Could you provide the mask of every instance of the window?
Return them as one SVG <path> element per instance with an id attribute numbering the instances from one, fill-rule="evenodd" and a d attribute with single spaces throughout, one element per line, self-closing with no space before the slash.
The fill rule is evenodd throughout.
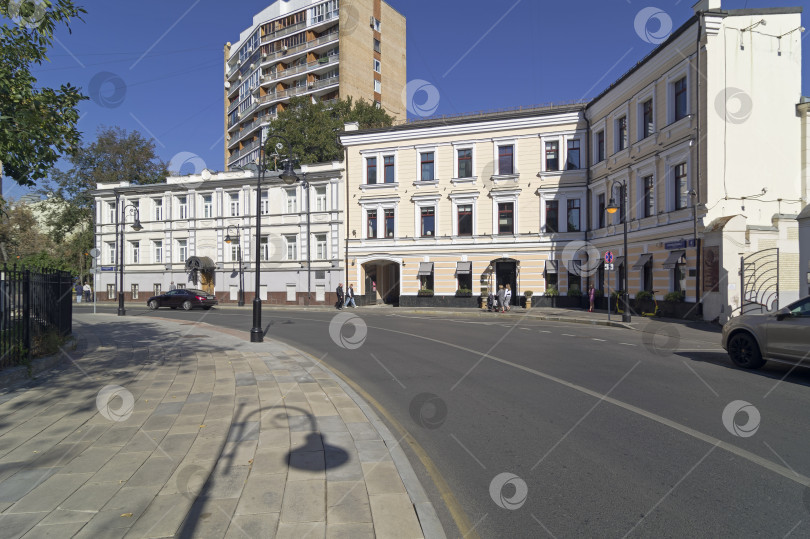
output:
<path id="1" fill-rule="evenodd" d="M 421 210 L 421 237 L 431 237 L 435 236 L 435 207 L 423 207 Z"/>
<path id="2" fill-rule="evenodd" d="M 569 139 L 567 145 L 567 159 L 566 170 L 576 170 L 580 168 L 580 139 Z"/>
<path id="3" fill-rule="evenodd" d="M 434 274 L 432 270 L 430 274 L 423 274 L 419 275 L 420 285 L 420 290 L 434 290 Z"/>
<path id="4" fill-rule="evenodd" d="M 677 262 L 673 269 L 673 287 L 674 291 L 679 292 L 686 292 L 686 264 L 682 261 Z"/>
<path id="5" fill-rule="evenodd" d="M 373 239 L 377 237 L 377 210 L 367 210 L 367 238 Z"/>
<path id="6" fill-rule="evenodd" d="M 554 233 L 558 232 L 559 214 L 559 201 L 555 200 L 547 200 L 545 203 L 545 225 L 546 233 Z"/>
<path id="7" fill-rule="evenodd" d="M 315 211 L 322 212 L 327 210 L 327 204 L 326 187 L 323 186 L 314 188 L 315 196 Z"/>
<path id="8" fill-rule="evenodd" d="M 623 116 L 616 121 L 616 151 L 621 151 L 627 148 L 628 144 L 628 140 L 627 117 Z"/>
<path id="9" fill-rule="evenodd" d="M 285 190 L 286 206 L 286 213 L 297 213 L 297 192 L 296 188 L 290 188 Z"/>
<path id="10" fill-rule="evenodd" d="M 177 240 L 178 250 L 178 262 L 185 263 L 187 256 L 188 251 L 187 250 L 187 240 Z"/>
<path id="11" fill-rule="evenodd" d="M 367 157 L 366 160 L 366 168 L 367 184 L 377 184 L 377 157 Z"/>
<path id="12" fill-rule="evenodd" d="M 213 206 L 212 195 L 203 195 L 203 218 L 213 218 Z"/>
<path id="13" fill-rule="evenodd" d="M 458 205 L 457 232 L 459 236 L 473 236 L 473 208 L 471 204 Z"/>
<path id="14" fill-rule="evenodd" d="M 577 272 L 572 272 L 570 271 L 567 273 L 568 277 L 568 290 L 577 289 L 581 291 L 581 270 L 577 268 Z M 572 259 L 572 265 L 578 268 L 580 263 L 580 262 Z"/>
<path id="15" fill-rule="evenodd" d="M 261 261 L 268 261 L 270 257 L 269 254 L 269 236 L 263 236 L 260 241 L 260 253 Z"/>
<path id="16" fill-rule="evenodd" d="M 381 73 L 381 64 L 380 60 L 374 59 L 373 60 L 373 68 L 375 72 L 380 73 Z"/>
<path id="17" fill-rule="evenodd" d="M 186 283 L 177 283 L 177 289 L 180 290 L 186 289 Z"/>
<path id="18" fill-rule="evenodd" d="M 116 223 L 117 221 L 116 208 L 116 203 L 111 201 L 108 205 L 109 213 L 109 223 Z"/>
<path id="19" fill-rule="evenodd" d="M 603 192 L 597 196 L 597 205 L 598 217 L 597 216 L 598 228 L 605 228 L 606 200 L 606 196 Z"/>
<path id="20" fill-rule="evenodd" d="M 652 292 L 653 288 L 653 278 L 652 263 L 652 259 L 650 259 L 642 266 L 642 282 L 643 290 Z"/>
<path id="21" fill-rule="evenodd" d="M 674 121 L 677 121 L 687 116 L 687 81 L 686 77 L 683 77 L 674 83 Z"/>
<path id="22" fill-rule="evenodd" d="M 327 255 L 327 238 L 326 234 L 319 234 L 315 236 L 316 252 L 316 259 L 321 260 L 326 260 L 328 256 Z"/>
<path id="23" fill-rule="evenodd" d="M 107 287 L 107 295 L 109 300 L 115 299 L 115 285 L 113 284 L 108 284 Z"/>
<path id="24" fill-rule="evenodd" d="M 498 146 L 498 169 L 500 175 L 509 175 L 514 174 L 514 146 L 511 145 Z"/>
<path id="25" fill-rule="evenodd" d="M 677 210 L 682 209 L 687 207 L 687 200 L 688 196 L 687 187 L 687 176 L 686 163 L 682 163 L 674 167 L 674 177 L 675 199 L 675 209 Z"/>
<path id="26" fill-rule="evenodd" d="M 154 217 L 155 221 L 163 221 L 163 203 L 162 199 L 154 199 Z"/>
<path id="27" fill-rule="evenodd" d="M 468 178 L 472 177 L 472 149 L 458 149 L 458 178 Z"/>
<path id="28" fill-rule="evenodd" d="M 463 274 L 457 275 L 458 289 L 465 290 L 472 290 L 472 273 L 465 273 Z"/>
<path id="29" fill-rule="evenodd" d="M 378 53 L 382 52 L 381 51 L 381 41 L 375 38 L 373 40 L 373 50 Z"/>
<path id="30" fill-rule="evenodd" d="M 545 159 L 546 171 L 559 171 L 559 141 L 547 141 L 545 144 Z"/>
<path id="31" fill-rule="evenodd" d="M 138 264 L 140 259 L 139 254 L 139 241 L 131 241 L 131 264 Z"/>
<path id="32" fill-rule="evenodd" d="M 385 238 L 394 238 L 395 216 L 394 209 L 384 209 L 385 223 L 384 222 L 385 230 Z"/>
<path id="33" fill-rule="evenodd" d="M 261 215 L 267 215 L 270 213 L 270 209 L 269 190 L 263 190 L 261 194 Z"/>
<path id="34" fill-rule="evenodd" d="M 384 156 L 384 183 L 395 183 L 395 167 L 394 156 Z"/>
<path id="35" fill-rule="evenodd" d="M 139 299 L 139 285 L 137 284 L 132 284 L 131 287 L 131 300 L 135 300 Z"/>
<path id="36" fill-rule="evenodd" d="M 155 283 L 153 286 L 153 295 L 158 296 L 156 295 L 161 295 L 162 291 L 162 285 L 159 283 Z"/>
<path id="37" fill-rule="evenodd" d="M 498 234 L 513 234 L 514 230 L 514 203 L 498 203 Z"/>
<path id="38" fill-rule="evenodd" d="M 178 219 L 188 219 L 188 211 L 187 198 L 188 197 L 184 196 L 177 197 L 178 203 Z"/>
<path id="39" fill-rule="evenodd" d="M 154 241 L 153 243 L 154 263 L 163 263 L 163 241 Z"/>
<path id="40" fill-rule="evenodd" d="M 652 99 L 649 99 L 643 103 L 641 107 L 642 109 L 642 134 L 641 139 L 645 138 L 653 134 L 654 126 L 653 121 L 653 104 Z"/>
<path id="41" fill-rule="evenodd" d="M 377 93 L 381 93 L 381 81 L 376 79 L 374 81 L 374 91 Z"/>
<path id="42" fill-rule="evenodd" d="M 650 217 L 655 214 L 654 201 L 654 179 L 653 175 L 649 175 L 643 178 L 644 196 L 644 217 Z"/>
<path id="43" fill-rule="evenodd" d="M 239 193 L 230 193 L 230 216 L 235 217 L 240 215 L 239 210 L 240 210 L 239 205 Z"/>
<path id="44" fill-rule="evenodd" d="M 108 264 L 117 264 L 116 253 L 116 242 L 107 242 Z"/>
<path id="45" fill-rule="evenodd" d="M 580 231 L 580 221 L 581 203 L 580 199 L 567 199 L 567 232 L 576 232 Z"/>
<path id="46" fill-rule="evenodd" d="M 421 168 L 421 181 L 431 181 L 435 179 L 434 172 L 434 152 L 420 152 Z"/>
<path id="47" fill-rule="evenodd" d="M 375 18 L 372 18 L 372 22 L 371 25 L 374 31 L 380 32 L 381 30 L 381 21 Z"/>
<path id="48" fill-rule="evenodd" d="M 285 236 L 286 247 L 287 249 L 286 256 L 286 260 L 291 261 L 297 260 L 297 237 L 293 235 Z"/>
<path id="49" fill-rule="evenodd" d="M 230 262 L 236 262 L 236 263 L 240 262 L 241 256 L 241 245 L 235 241 L 230 244 L 231 249 L 230 250 Z"/>
<path id="50" fill-rule="evenodd" d="M 603 129 L 596 134 L 596 161 L 600 162 L 605 160 L 605 134 Z"/>

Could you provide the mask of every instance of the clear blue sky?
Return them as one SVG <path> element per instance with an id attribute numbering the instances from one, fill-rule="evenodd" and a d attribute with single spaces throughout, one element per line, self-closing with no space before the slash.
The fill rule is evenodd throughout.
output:
<path id="1" fill-rule="evenodd" d="M 72 34 L 62 30 L 57 33 L 58 42 L 50 53 L 51 63 L 35 69 L 40 85 L 57 87 L 67 81 L 95 98 L 82 104 L 80 127 L 86 141 L 93 141 L 99 125 L 116 125 L 154 138 L 160 158 L 169 161 L 182 151 L 199 156 L 210 170 L 223 170 L 223 43 L 237 41 L 241 30 L 250 25 L 253 15 L 271 3 L 267 0 L 245 0 L 230 3 L 213 0 L 143 0 L 139 1 L 75 0 L 88 11 L 84 22 L 73 21 Z M 408 81 L 425 80 L 438 89 L 438 115 L 592 98 L 655 47 L 637 34 L 634 24 L 639 12 L 652 4 L 645 0 L 542 1 L 538 0 L 388 0 L 407 20 Z M 671 20 L 674 30 L 691 16 L 693 0 L 658 0 L 653 4 Z M 802 5 L 796 0 L 722 0 L 724 9 Z M 29 191 L 4 178 L 4 193 L 14 199 Z M 810 50 L 803 51 L 803 95 L 810 95 L 807 79 Z M 655 36 L 658 24 L 654 21 L 646 28 Z M 804 13 L 803 25 L 810 26 Z"/>

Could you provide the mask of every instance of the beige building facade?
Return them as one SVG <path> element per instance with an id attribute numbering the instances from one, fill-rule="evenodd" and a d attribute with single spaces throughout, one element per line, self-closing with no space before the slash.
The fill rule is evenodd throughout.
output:
<path id="1" fill-rule="evenodd" d="M 227 43 L 224 50 L 225 62 L 225 170 L 255 162 L 258 157 L 262 130 L 283 110 L 291 98 L 304 95 L 314 102 L 329 102 L 350 97 L 377 104 L 396 118 L 406 118 L 406 22 L 404 17 L 382 0 L 278 0 L 253 17 L 252 25 L 244 30 L 235 44 Z"/>
<path id="2" fill-rule="evenodd" d="M 509 283 L 515 304 L 527 289 L 541 295 L 549 281 L 556 282 L 560 271 L 560 286 L 569 286 L 565 265 L 554 264 L 563 256 L 563 248 L 571 242 L 585 240 L 586 160 L 587 128 L 582 104 L 435 120 L 420 121 L 385 129 L 358 131 L 351 125 L 340 137 L 346 151 L 347 279 L 368 302 L 411 304 L 421 291 L 432 291 L 435 298 L 450 299 L 467 295 L 477 296 Z"/>

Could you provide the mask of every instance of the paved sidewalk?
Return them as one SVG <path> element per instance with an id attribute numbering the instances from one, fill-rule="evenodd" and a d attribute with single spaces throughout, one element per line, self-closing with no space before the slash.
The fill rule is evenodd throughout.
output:
<path id="1" fill-rule="evenodd" d="M 445 537 L 439 521 L 398 442 L 370 409 L 352 390 L 315 360 L 297 350 L 267 338 L 263 345 L 246 342 L 241 331 L 228 334 L 207 324 L 103 315 L 74 314 L 74 332 L 80 337 L 78 346 L 58 368 L 22 387 L 0 393 L 0 525 L 3 537 L 296 537 Z"/>

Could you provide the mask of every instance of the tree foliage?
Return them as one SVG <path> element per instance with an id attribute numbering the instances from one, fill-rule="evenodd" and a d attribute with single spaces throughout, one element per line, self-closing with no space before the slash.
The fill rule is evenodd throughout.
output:
<path id="1" fill-rule="evenodd" d="M 134 184 L 148 184 L 164 182 L 168 172 L 166 163 L 157 157 L 154 144 L 151 140 L 146 139 L 137 131 L 128 132 L 118 127 L 100 127 L 95 142 L 80 147 L 69 156 L 70 169 L 65 170 L 53 169 L 41 192 L 47 195 L 50 208 L 47 221 L 55 239 L 59 244 L 73 232 L 93 227 L 94 201 L 92 193 L 99 183 L 115 183 L 126 180 Z M 88 250 L 92 245 L 92 233 L 89 237 Z"/>
<path id="2" fill-rule="evenodd" d="M 361 99 L 355 102 L 350 98 L 327 104 L 321 102 L 312 103 L 308 97 L 297 97 L 292 99 L 286 107 L 268 127 L 267 155 L 281 154 L 282 156 L 293 155 L 298 163 L 317 163 L 341 160 L 343 156 L 342 149 L 337 138 L 337 133 L 342 131 L 346 122 L 359 122 L 360 129 L 390 127 L 395 119 L 385 111 Z M 276 150 L 276 144 L 282 141 L 272 135 L 280 135 L 289 141 L 291 149 Z M 274 168 L 271 162 L 269 167 Z"/>
<path id="3" fill-rule="evenodd" d="M 59 89 L 37 88 L 37 80 L 31 73 L 31 65 L 40 65 L 47 60 L 47 49 L 53 45 L 55 29 L 62 24 L 70 30 L 70 19 L 80 17 L 86 11 L 69 0 L 0 0 L 0 17 L 7 19 L 0 29 L 0 161 L 4 173 L 22 185 L 31 185 L 45 176 L 60 157 L 78 144 L 81 135 L 76 126 L 79 118 L 78 103 L 87 98 L 69 84 L 63 84 Z"/>

